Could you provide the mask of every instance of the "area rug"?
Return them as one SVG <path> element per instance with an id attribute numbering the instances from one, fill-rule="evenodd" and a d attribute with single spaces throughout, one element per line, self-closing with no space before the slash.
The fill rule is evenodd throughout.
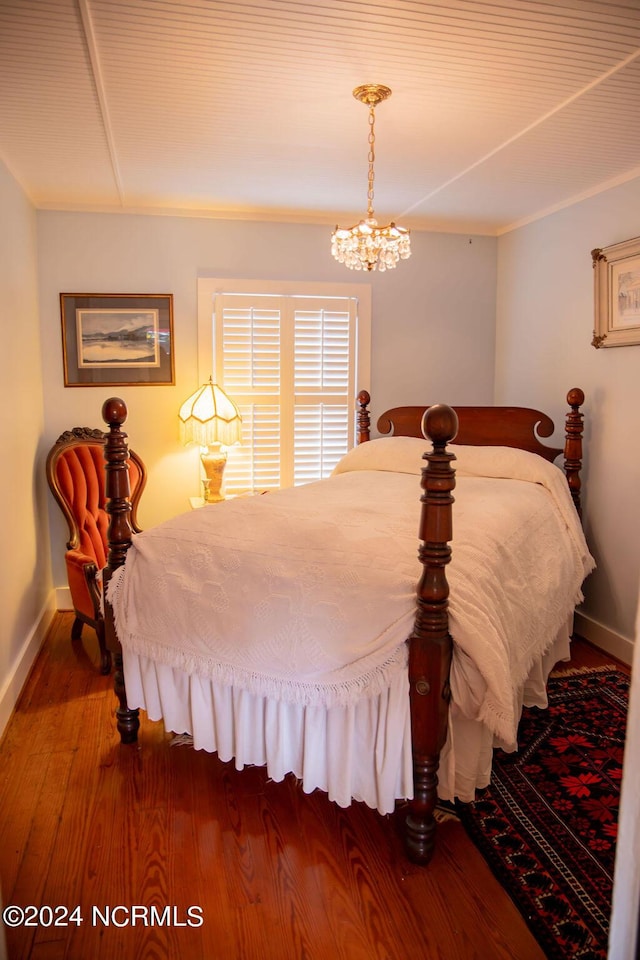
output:
<path id="1" fill-rule="evenodd" d="M 467 831 L 522 914 L 549 960 L 601 960 L 606 959 L 628 694 L 629 677 L 613 667 L 552 674 L 548 685 L 549 709 L 525 709 L 519 729 L 519 752 L 511 754 L 495 752 L 491 786 L 472 804 L 460 804 L 457 811 Z"/>

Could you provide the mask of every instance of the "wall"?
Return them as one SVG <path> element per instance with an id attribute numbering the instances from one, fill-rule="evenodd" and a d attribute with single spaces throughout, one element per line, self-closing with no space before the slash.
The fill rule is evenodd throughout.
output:
<path id="1" fill-rule="evenodd" d="M 182 401 L 197 387 L 197 277 L 202 276 L 371 283 L 372 291 L 372 416 L 392 405 L 442 400 L 453 403 L 491 403 L 493 395 L 496 246 L 495 238 L 423 233 L 413 234 L 413 257 L 385 275 L 355 273 L 332 261 L 329 249 L 330 227 L 110 214 L 38 212 L 39 279 L 44 390 L 46 399 L 45 436 L 50 444 L 65 429 L 75 425 L 101 426 L 101 406 L 108 395 L 120 395 L 131 408 L 127 428 L 132 444 L 150 469 L 149 484 L 142 501 L 140 519 L 145 528 L 188 508 L 188 497 L 199 494 L 197 451 L 178 445 L 177 412 Z M 64 388 L 59 299 L 60 292 L 174 293 L 176 385 L 171 387 Z M 52 506 L 51 519 L 55 584 L 59 587 L 66 583 L 62 556 L 65 534 L 61 518 Z"/>
<path id="2" fill-rule="evenodd" d="M 3 413 L 0 423 L 0 445 L 3 461 L 0 477 L 0 498 L 4 505 L 3 528 L 3 546 L 0 563 L 0 733 L 5 725 L 53 612 L 53 601 L 47 519 L 46 485 L 43 470 L 43 403 L 37 291 L 36 215 L 21 189 L 4 166 L 0 162 L 0 206 L 3 222 L 0 238 L 0 300 L 2 304 L 3 374 L 0 380 L 0 397 Z"/>
<path id="3" fill-rule="evenodd" d="M 562 401 L 569 387 L 580 386 L 586 393 L 585 418 L 584 522 L 586 534 L 598 567 L 585 584 L 585 602 L 578 623 L 580 632 L 630 663 L 636 615 L 640 564 L 640 511 L 636 502 L 640 485 L 640 405 L 639 401 L 640 345 L 595 350 L 591 345 L 593 326 L 593 272 L 590 250 L 639 236 L 640 179 L 636 179 L 501 237 L 498 246 L 496 402 L 522 403 L 551 411 L 558 423 L 563 414 Z"/>

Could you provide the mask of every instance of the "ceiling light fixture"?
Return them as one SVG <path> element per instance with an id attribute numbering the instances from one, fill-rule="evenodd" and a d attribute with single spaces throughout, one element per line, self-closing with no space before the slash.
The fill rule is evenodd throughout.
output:
<path id="1" fill-rule="evenodd" d="M 392 222 L 384 226 L 379 226 L 374 216 L 373 204 L 374 192 L 375 128 L 375 107 L 390 96 L 392 91 L 389 87 L 377 84 L 365 84 L 354 89 L 353 94 L 355 98 L 369 107 L 368 200 L 367 218 L 349 228 L 341 228 L 337 226 L 332 235 L 332 254 L 336 260 L 351 269 L 372 271 L 377 269 L 381 272 L 390 269 L 395 268 L 399 259 L 406 259 L 411 255 L 409 230 Z"/>

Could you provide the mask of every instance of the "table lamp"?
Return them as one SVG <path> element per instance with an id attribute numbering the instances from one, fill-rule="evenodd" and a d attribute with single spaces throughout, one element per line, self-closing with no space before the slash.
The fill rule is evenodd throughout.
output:
<path id="1" fill-rule="evenodd" d="M 201 461 L 206 475 L 203 481 L 205 503 L 219 502 L 225 499 L 221 491 L 223 476 L 227 458 L 227 452 L 221 448 L 230 446 L 241 441 L 242 418 L 236 405 L 218 385 L 214 384 L 210 376 L 208 383 L 204 384 L 183 403 L 179 411 L 180 431 L 180 439 L 185 444 L 192 442 L 198 443 L 203 449 L 201 453 Z"/>

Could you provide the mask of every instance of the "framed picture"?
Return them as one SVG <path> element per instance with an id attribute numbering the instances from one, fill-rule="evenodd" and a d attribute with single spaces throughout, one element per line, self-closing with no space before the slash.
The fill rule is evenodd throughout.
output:
<path id="1" fill-rule="evenodd" d="M 640 237 L 606 247 L 593 250 L 595 323 L 592 345 L 597 348 L 640 344 Z"/>
<path id="2" fill-rule="evenodd" d="M 133 295 L 60 293 L 65 386 L 170 385 L 174 383 L 173 318 L 173 296 L 145 294 Z"/>

